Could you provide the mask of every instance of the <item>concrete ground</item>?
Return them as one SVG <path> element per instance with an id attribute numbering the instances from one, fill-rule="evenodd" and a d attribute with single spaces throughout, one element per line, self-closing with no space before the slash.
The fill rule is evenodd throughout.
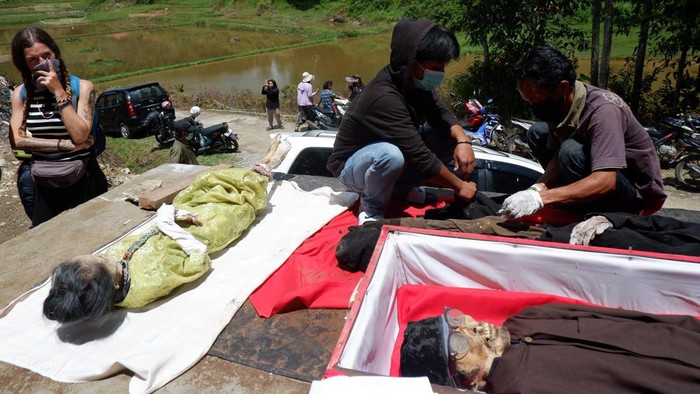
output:
<path id="1" fill-rule="evenodd" d="M 154 212 L 140 209 L 135 205 L 125 201 L 122 193 L 147 180 L 161 180 L 166 183 L 174 181 L 203 168 L 199 166 L 167 164 L 142 174 L 96 198 L 56 217 L 0 245 L 0 255 L 2 259 L 0 266 L 0 306 L 4 306 L 37 283 L 49 277 L 52 268 L 56 262 L 80 254 L 90 253 L 152 216 Z M 182 375 L 158 391 L 163 393 L 218 392 L 255 393 L 268 392 L 293 394 L 309 392 L 309 383 L 278 376 L 211 356 L 206 356 Z M 127 392 L 131 375 L 122 373 L 100 381 L 76 384 L 69 384 L 56 382 L 24 369 L 0 362 L 0 392 L 23 393 L 98 393 Z"/>

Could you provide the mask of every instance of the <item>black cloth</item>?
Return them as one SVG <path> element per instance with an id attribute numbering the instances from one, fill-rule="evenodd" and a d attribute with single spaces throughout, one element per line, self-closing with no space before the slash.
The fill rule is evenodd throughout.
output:
<path id="1" fill-rule="evenodd" d="M 424 216 L 427 219 L 443 220 L 450 219 L 478 219 L 487 216 L 497 216 L 498 212 L 501 208 L 503 199 L 507 196 L 503 196 L 497 199 L 492 198 L 478 191 L 472 201 L 465 201 L 461 199 L 455 199 L 455 201 L 441 208 L 427 210 Z"/>
<path id="2" fill-rule="evenodd" d="M 538 227 L 530 226 L 525 223 L 508 220 L 499 216 L 485 215 L 486 211 L 482 211 L 477 214 L 478 218 L 472 219 L 429 219 L 426 214 L 426 218 L 397 218 L 366 222 L 360 226 L 351 226 L 348 233 L 341 238 L 336 248 L 335 256 L 341 269 L 352 272 L 365 271 L 371 259 L 383 225 L 391 225 L 414 228 L 433 229 L 443 231 L 504 236 L 518 238 L 538 239 L 545 231 Z M 487 209 L 474 202 L 473 206 L 475 210 Z"/>
<path id="3" fill-rule="evenodd" d="M 672 218 L 658 215 L 643 217 L 633 214 L 618 212 L 616 213 L 596 213 L 587 215 L 587 218 L 597 215 L 605 216 L 613 225 L 613 227 L 594 237 L 590 244 L 596 246 L 654 252 L 677 254 L 693 256 L 700 256 L 700 223 L 687 222 Z M 541 240 L 566 243 L 570 241 L 572 229 L 577 223 L 561 227 L 548 227 Z"/>
<path id="4" fill-rule="evenodd" d="M 392 36 L 390 64 L 384 67 L 354 100 L 343 117 L 334 144 L 333 150 L 326 167 L 337 178 L 349 157 L 364 146 L 380 141 L 388 142 L 397 146 L 404 155 L 408 167 L 407 172 L 415 172 L 420 179 L 429 179 L 438 174 L 443 164 L 439 158 L 428 148 L 417 131 L 418 127 L 427 122 L 436 130 L 448 134 L 451 126 L 459 124 L 456 117 L 442 102 L 435 91 L 426 91 L 410 88 L 412 79 L 411 67 L 414 63 L 416 48 L 428 32 L 438 25 L 425 19 L 416 20 L 404 18 L 395 26 Z"/>
<path id="5" fill-rule="evenodd" d="M 280 108 L 279 89 L 275 87 L 270 88 L 264 85 L 262 88 L 261 94 L 266 95 L 266 109 L 273 109 Z"/>
<path id="6" fill-rule="evenodd" d="M 486 391 L 492 393 L 695 393 L 700 387 L 700 321 L 690 316 L 658 315 L 616 309 L 563 304 L 548 304 L 526 308 L 503 323 L 511 332 L 511 344 L 489 373 Z"/>
<path id="7" fill-rule="evenodd" d="M 448 361 L 446 357 L 444 339 L 441 333 L 442 325 L 439 317 L 432 317 L 416 322 L 408 322 L 400 350 L 400 372 L 403 377 L 415 377 L 426 376 L 431 383 L 446 386 L 450 385 L 448 373 Z"/>

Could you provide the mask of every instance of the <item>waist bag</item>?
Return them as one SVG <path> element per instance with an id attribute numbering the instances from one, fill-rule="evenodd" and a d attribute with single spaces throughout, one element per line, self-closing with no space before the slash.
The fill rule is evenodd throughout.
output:
<path id="1" fill-rule="evenodd" d="M 87 165 L 86 161 L 82 160 L 54 161 L 47 161 L 35 160 L 32 165 L 31 169 L 31 173 L 34 180 L 38 185 L 49 188 L 65 188 L 71 186 L 81 179 L 85 174 L 87 169 Z"/>

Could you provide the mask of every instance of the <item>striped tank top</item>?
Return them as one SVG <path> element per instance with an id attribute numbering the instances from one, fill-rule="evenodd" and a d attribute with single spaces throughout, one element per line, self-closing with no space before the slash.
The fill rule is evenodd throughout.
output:
<path id="1" fill-rule="evenodd" d="M 38 93 L 32 100 L 26 122 L 27 131 L 30 132 L 32 137 L 56 140 L 65 140 L 71 138 L 63 122 L 61 114 L 56 108 L 56 101 L 55 97 L 47 91 L 43 93 Z M 44 152 L 32 152 L 34 159 L 57 161 L 71 160 L 76 159 L 85 159 L 89 157 L 91 153 L 91 148 L 74 151 L 66 151 L 50 153 Z"/>

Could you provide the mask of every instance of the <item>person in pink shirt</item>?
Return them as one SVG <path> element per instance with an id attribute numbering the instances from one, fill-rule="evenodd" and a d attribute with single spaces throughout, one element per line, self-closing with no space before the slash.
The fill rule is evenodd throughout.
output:
<path id="1" fill-rule="evenodd" d="M 297 118 L 295 132 L 299 131 L 299 127 L 308 120 L 314 120 L 315 116 L 312 109 L 313 105 L 313 96 L 318 93 L 318 89 L 314 90 L 310 82 L 314 79 L 313 75 L 307 72 L 303 72 L 302 76 L 302 80 L 297 87 L 297 101 L 299 108 L 299 114 Z"/>

